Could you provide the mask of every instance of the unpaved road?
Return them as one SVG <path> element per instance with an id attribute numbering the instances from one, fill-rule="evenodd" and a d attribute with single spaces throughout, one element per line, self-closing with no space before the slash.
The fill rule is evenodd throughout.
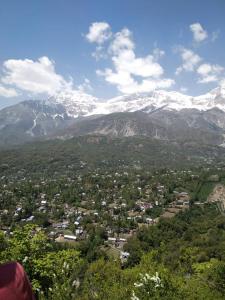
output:
<path id="1" fill-rule="evenodd" d="M 218 206 L 221 211 L 221 212 L 225 212 L 225 186 L 221 184 L 217 184 L 214 188 L 213 191 L 208 197 L 207 201 L 210 203 L 217 202 Z"/>

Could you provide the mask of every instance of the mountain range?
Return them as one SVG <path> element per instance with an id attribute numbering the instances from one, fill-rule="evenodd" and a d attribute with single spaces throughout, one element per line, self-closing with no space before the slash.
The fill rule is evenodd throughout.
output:
<path id="1" fill-rule="evenodd" d="M 47 99 L 39 100 L 27 100 L 12 106 L 4 108 L 0 112 L 0 146 L 7 146 L 16 145 L 37 140 L 56 139 L 60 139 L 65 140 L 73 137 L 87 135 L 105 135 L 113 137 L 121 137 L 144 136 L 155 140 L 174 141 L 192 141 L 204 144 L 217 145 L 224 146 L 225 132 L 225 88 L 219 87 L 206 94 L 200 96 L 194 97 L 171 91 L 157 91 L 147 94 L 124 95 L 106 101 L 102 101 L 92 96 L 79 91 L 75 92 L 62 92 Z"/>

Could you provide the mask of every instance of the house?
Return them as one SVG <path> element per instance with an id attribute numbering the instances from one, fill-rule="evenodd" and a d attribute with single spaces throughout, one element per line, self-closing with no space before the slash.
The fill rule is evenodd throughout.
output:
<path id="1" fill-rule="evenodd" d="M 112 237 L 108 237 L 108 242 L 112 244 L 115 244 L 116 242 L 116 238 Z"/>
<path id="2" fill-rule="evenodd" d="M 69 221 L 64 221 L 60 223 L 54 223 L 53 226 L 55 228 L 62 228 L 63 229 L 68 228 L 69 224 Z"/>
<path id="3" fill-rule="evenodd" d="M 76 236 L 81 236 L 83 233 L 83 229 L 81 228 L 79 228 L 75 230 Z"/>
<path id="4" fill-rule="evenodd" d="M 121 251 L 120 256 L 121 263 L 125 263 L 130 255 L 130 253 L 129 252 L 125 252 Z"/>
<path id="5" fill-rule="evenodd" d="M 66 240 L 70 240 L 75 241 L 77 240 L 77 237 L 73 235 L 64 235 L 64 239 Z"/>
<path id="6" fill-rule="evenodd" d="M 65 235 L 61 234 L 54 240 L 57 242 L 63 242 L 61 243 L 66 242 L 73 242 L 77 240 L 77 237 L 73 235 Z"/>
<path id="7" fill-rule="evenodd" d="M 153 224 L 153 219 L 151 218 L 146 218 L 146 223 L 149 224 Z"/>

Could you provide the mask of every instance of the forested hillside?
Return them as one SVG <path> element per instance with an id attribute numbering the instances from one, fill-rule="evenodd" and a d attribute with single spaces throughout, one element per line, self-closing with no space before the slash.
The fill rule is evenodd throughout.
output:
<path id="1" fill-rule="evenodd" d="M 205 165 L 185 168 L 178 162 L 177 168 L 160 168 L 144 166 L 138 161 L 134 162 L 136 167 L 132 166 L 128 154 L 124 160 L 98 161 L 94 155 L 88 160 L 81 160 L 77 153 L 83 157 L 95 148 L 107 152 L 108 142 L 107 138 L 91 137 L 89 141 L 83 139 L 64 143 L 60 141 L 49 143 L 30 145 L 22 153 L 15 149 L 1 154 L 0 199 L 1 231 L 0 262 L 17 261 L 23 265 L 32 283 L 33 289 L 39 299 L 76 299 L 80 300 L 97 299 L 128 299 L 134 300 L 143 299 L 224 299 L 225 287 L 225 218 L 221 202 L 212 202 L 209 196 L 217 186 L 224 186 L 225 174 L 221 161 L 213 166 L 206 162 Z M 87 145 L 85 153 L 72 151 L 79 149 L 81 141 Z M 111 151 L 116 147 L 121 147 L 120 141 L 116 140 L 117 146 L 111 143 Z M 225 197 L 223 193 L 220 201 L 224 201 Z M 117 157 L 116 150 L 113 155 Z M 129 139 L 125 146 L 129 145 Z"/>
<path id="2" fill-rule="evenodd" d="M 87 245 L 81 245 L 77 247 L 67 246 L 59 246 L 51 242 L 44 232 L 33 225 L 28 225 L 14 230 L 11 238 L 6 238 L 1 233 L 1 249 L 0 256 L 1 262 L 9 260 L 17 260 L 23 264 L 40 299 L 145 299 L 224 299 L 225 287 L 225 242 L 225 217 L 220 214 L 215 205 L 205 205 L 201 207 L 193 205 L 190 210 L 179 214 L 171 220 L 162 219 L 157 225 L 138 231 L 136 236 L 128 241 L 126 248 L 131 254 L 128 261 L 122 268 L 119 262 L 101 253 L 88 262 L 86 256 Z M 99 230 L 90 237 L 88 248 L 99 243 L 104 238 Z"/>

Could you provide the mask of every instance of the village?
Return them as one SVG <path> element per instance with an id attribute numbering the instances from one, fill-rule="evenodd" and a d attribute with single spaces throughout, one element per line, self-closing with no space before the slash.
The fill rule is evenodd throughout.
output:
<path id="1" fill-rule="evenodd" d="M 199 184 L 200 173 L 196 170 L 165 170 L 151 171 L 130 170 L 126 169 L 113 172 L 98 169 L 86 172 L 72 172 L 69 167 L 65 174 L 58 174 L 48 178 L 34 176 L 22 169 L 9 177 L 3 175 L 0 179 L 0 209 L 1 229 L 6 235 L 10 235 L 16 225 L 35 224 L 40 228 L 45 230 L 50 240 L 56 243 L 69 245 L 76 248 L 80 243 L 90 240 L 91 233 L 101 230 L 100 241 L 98 246 L 109 255 L 120 257 L 121 261 L 125 261 L 130 254 L 123 249 L 129 238 L 135 235 L 139 228 L 152 226 L 158 223 L 159 218 L 171 218 L 180 212 L 188 209 L 191 202 L 194 198 L 195 192 Z M 86 167 L 85 162 L 81 162 L 82 169 Z"/>
<path id="2" fill-rule="evenodd" d="M 197 171 L 183 170 L 176 171 L 172 170 L 153 171 L 126 170 L 115 172 L 111 172 L 98 169 L 84 173 L 68 173 L 46 178 L 33 177 L 21 170 L 9 177 L 3 175 L 0 179 L 0 208 L 1 228 L 8 236 L 16 225 L 35 224 L 46 231 L 50 239 L 57 243 L 67 243 L 73 246 L 89 239 L 91 230 L 98 228 L 102 231 L 101 247 L 105 251 L 124 259 L 130 254 L 122 250 L 128 239 L 134 235 L 139 228 L 151 226 L 157 223 L 160 217 L 165 218 L 171 218 L 181 211 L 188 209 L 194 191 L 198 183 L 199 176 Z M 84 161 L 81 166 L 85 166 Z"/>

